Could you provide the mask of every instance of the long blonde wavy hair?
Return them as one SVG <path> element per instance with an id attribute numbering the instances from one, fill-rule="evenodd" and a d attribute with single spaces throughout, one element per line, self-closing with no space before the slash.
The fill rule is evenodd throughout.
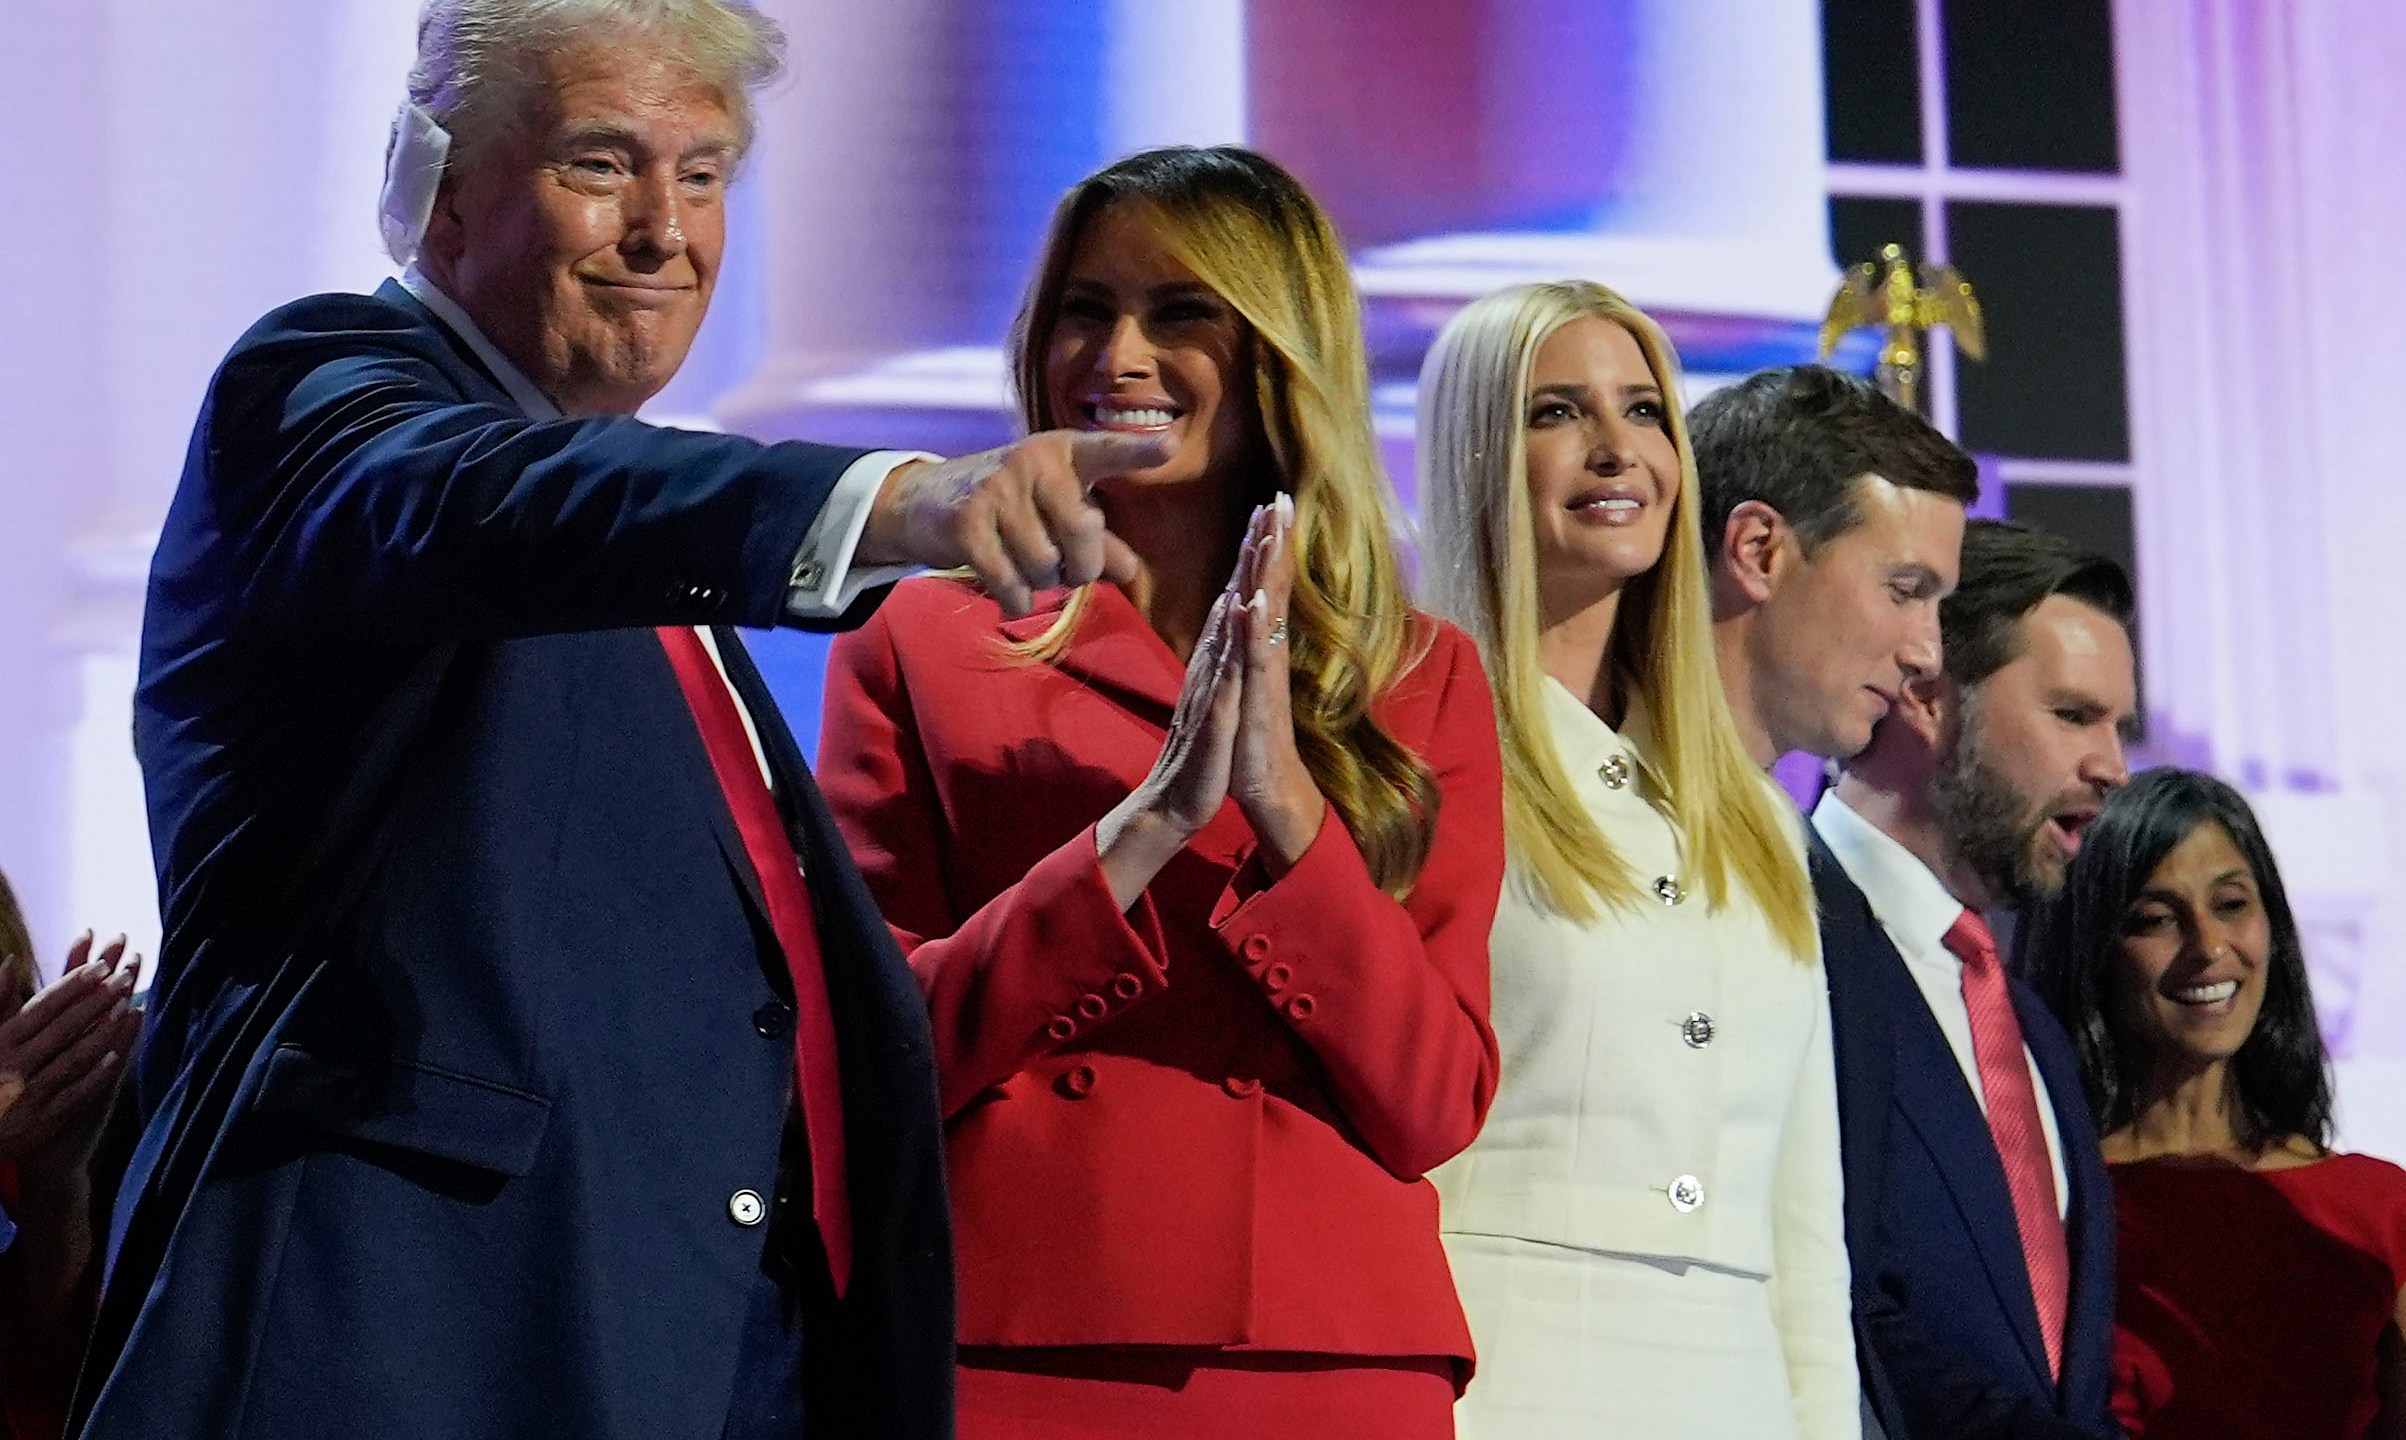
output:
<path id="1" fill-rule="evenodd" d="M 1158 148 L 1117 161 L 1074 187 L 1060 204 L 1012 340 L 1014 377 L 1024 421 L 1031 430 L 1056 429 L 1070 418 L 1051 413 L 1045 374 L 1047 352 L 1078 239 L 1105 207 L 1128 205 L 1142 214 L 1168 250 L 1240 315 L 1251 329 L 1251 390 L 1272 462 L 1245 500 L 1264 501 L 1283 488 L 1294 498 L 1295 581 L 1288 616 L 1288 650 L 1298 753 L 1351 835 L 1379 887 L 1399 897 L 1409 892 L 1426 860 L 1440 799 L 1431 770 L 1371 718 L 1371 706 L 1416 659 L 1425 626 L 1416 625 L 1395 545 L 1398 511 L 1371 430 L 1368 373 L 1358 306 L 1343 248 L 1317 203 L 1291 175 L 1264 157 L 1236 146 Z M 1048 660 L 1065 648 L 1091 593 L 1081 590 L 1044 634 L 1020 649 L 1030 659 Z"/>
<path id="2" fill-rule="evenodd" d="M 1431 607 L 1473 635 L 1490 669 L 1503 757 L 1506 827 L 1516 878 L 1539 903 L 1573 920 L 1593 919 L 1601 907 L 1652 904 L 1638 877 L 1573 793 L 1545 721 L 1536 555 L 1526 470 L 1527 400 L 1537 351 L 1547 338 L 1576 319 L 1595 317 L 1620 326 L 1635 339 L 1665 397 L 1666 423 L 1680 463 L 1679 487 L 1661 561 L 1624 589 L 1607 664 L 1616 682 L 1645 701 L 1659 750 L 1650 758 L 1662 775 L 1688 866 L 1716 909 L 1741 885 L 1762 906 L 1780 940 L 1802 959 L 1816 955 L 1814 907 L 1808 881 L 1787 834 L 1777 798 L 1748 756 L 1726 705 L 1711 635 L 1706 560 L 1699 528 L 1699 484 L 1677 399 L 1676 353 L 1656 323 L 1619 295 L 1590 281 L 1513 286 L 1472 303 L 1448 322 L 1422 365 L 1418 399 L 1419 492 L 1423 515 L 1422 582 Z"/>

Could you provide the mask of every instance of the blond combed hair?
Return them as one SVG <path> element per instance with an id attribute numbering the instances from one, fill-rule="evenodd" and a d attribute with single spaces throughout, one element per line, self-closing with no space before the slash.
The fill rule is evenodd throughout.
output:
<path id="1" fill-rule="evenodd" d="M 1297 745 L 1304 764 L 1356 842 L 1377 885 L 1392 895 L 1407 894 L 1425 862 L 1437 817 L 1439 794 L 1428 765 L 1375 723 L 1370 707 L 1415 660 L 1420 642 L 1395 544 L 1398 512 L 1371 430 L 1368 372 L 1358 305 L 1342 245 L 1318 205 L 1292 176 L 1264 157 L 1236 146 L 1155 149 L 1120 160 L 1074 187 L 1059 205 L 1031 290 L 1013 330 L 1014 376 L 1024 420 L 1031 430 L 1056 429 L 1069 418 L 1051 413 L 1045 370 L 1048 348 L 1078 237 L 1106 206 L 1134 206 L 1170 251 L 1251 327 L 1251 388 L 1272 462 L 1243 500 L 1266 501 L 1282 488 L 1293 496 L 1296 569 L 1287 633 Z M 1046 632 L 1019 650 L 1027 659 L 1049 660 L 1067 646 L 1091 592 L 1080 591 Z"/>
<path id="2" fill-rule="evenodd" d="M 721 91 L 747 149 L 755 128 L 750 96 L 780 71 L 785 40 L 780 26 L 744 0 L 427 0 L 420 12 L 417 55 L 407 83 L 410 99 L 430 112 L 452 135 L 453 160 L 463 162 L 524 117 L 526 100 L 548 56 L 581 38 L 616 41 L 641 36 Z"/>
<path id="3" fill-rule="evenodd" d="M 1749 758 L 1727 708 L 1712 643 L 1706 559 L 1699 528 L 1699 485 L 1677 399 L 1676 353 L 1656 323 L 1619 295 L 1590 281 L 1513 286 L 1469 305 L 1446 325 L 1422 365 L 1418 402 L 1419 492 L 1423 515 L 1422 580 L 1431 608 L 1468 630 L 1486 658 L 1495 698 L 1505 780 L 1506 829 L 1516 877 L 1539 903 L 1575 921 L 1593 919 L 1601 908 L 1653 903 L 1637 876 L 1574 794 L 1552 743 L 1545 715 L 1535 543 L 1526 472 L 1527 405 L 1535 356 L 1546 338 L 1577 319 L 1593 317 L 1619 325 L 1635 339 L 1665 397 L 1666 424 L 1680 463 L 1679 489 L 1660 562 L 1624 589 L 1607 664 L 1616 681 L 1644 699 L 1658 747 L 1650 759 L 1662 776 L 1688 867 L 1716 909 L 1740 886 L 1762 906 L 1780 940 L 1801 959 L 1817 954 L 1813 897 L 1771 788 Z"/>

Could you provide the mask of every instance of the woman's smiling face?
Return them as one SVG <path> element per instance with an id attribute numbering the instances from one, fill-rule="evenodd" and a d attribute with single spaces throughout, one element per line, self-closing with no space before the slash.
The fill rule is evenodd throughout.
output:
<path id="1" fill-rule="evenodd" d="M 2271 927 L 2253 870 L 2221 824 L 2201 822 L 2158 864 L 2124 918 L 2121 942 L 2123 1016 L 2140 1045 L 2159 1063 L 2170 1060 L 2199 1067 L 2232 1057 L 2252 1033 L 2262 1007 L 2271 943 Z"/>
<path id="2" fill-rule="evenodd" d="M 1117 203 L 1096 211 L 1077 240 L 1044 350 L 1047 403 L 1054 423 L 1073 429 L 1106 430 L 1160 437 L 1170 452 L 1161 464 L 1109 483 L 1150 487 L 1225 478 L 1234 467 L 1261 457 L 1263 430 L 1252 390 L 1252 331 L 1240 314 L 1170 251 L 1143 208 Z"/>

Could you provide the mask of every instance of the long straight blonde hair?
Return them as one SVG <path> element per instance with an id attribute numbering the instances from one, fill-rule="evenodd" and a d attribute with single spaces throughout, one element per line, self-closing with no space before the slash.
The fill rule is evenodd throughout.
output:
<path id="1" fill-rule="evenodd" d="M 1646 705 L 1659 749 L 1655 756 L 1688 865 L 1716 909 L 1740 886 L 1766 911 L 1776 935 L 1801 959 L 1816 954 L 1814 901 L 1773 792 L 1744 749 L 1722 691 L 1712 638 L 1697 475 L 1678 405 L 1676 353 L 1657 325 L 1622 297 L 1590 281 L 1513 286 L 1472 303 L 1447 323 L 1423 364 L 1418 397 L 1419 491 L 1423 513 L 1423 584 L 1432 609 L 1461 625 L 1476 641 L 1490 671 L 1503 756 L 1506 826 L 1516 877 L 1538 903 L 1574 920 L 1592 920 L 1602 908 L 1651 904 L 1637 876 L 1573 793 L 1545 721 L 1536 553 L 1526 471 L 1528 390 L 1538 348 L 1561 327 L 1588 316 L 1619 325 L 1635 339 L 1664 395 L 1668 431 L 1680 460 L 1679 489 L 1660 562 L 1625 588 L 1606 664 Z"/>
<path id="2" fill-rule="evenodd" d="M 1155 149 L 1122 159 L 1080 183 L 1059 204 L 1035 278 L 1012 335 L 1013 371 L 1024 421 L 1031 430 L 1055 429 L 1069 418 L 1052 414 L 1044 369 L 1074 250 L 1085 229 L 1106 207 L 1127 206 L 1144 217 L 1165 247 L 1236 311 L 1251 327 L 1252 391 L 1271 461 L 1246 500 L 1265 501 L 1282 488 L 1294 496 L 1296 576 L 1289 608 L 1288 650 L 1298 749 L 1306 767 L 1354 839 L 1376 884 L 1399 897 L 1409 892 L 1427 858 L 1440 796 L 1428 765 L 1375 722 L 1370 707 L 1417 658 L 1426 624 L 1416 626 L 1395 545 L 1399 514 L 1371 430 L 1368 371 L 1358 306 L 1343 248 L 1318 205 L 1297 180 L 1268 159 L 1239 147 Z M 1081 590 L 1044 634 L 1020 649 L 1030 659 L 1047 660 L 1066 647 L 1091 592 Z"/>

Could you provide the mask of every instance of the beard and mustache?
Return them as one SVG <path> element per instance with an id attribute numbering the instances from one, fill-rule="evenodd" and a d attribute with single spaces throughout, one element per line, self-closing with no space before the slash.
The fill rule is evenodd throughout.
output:
<path id="1" fill-rule="evenodd" d="M 2038 800 L 2028 799 L 1999 766 L 1988 743 L 1977 700 L 1966 698 L 1955 743 L 1942 754 L 1933 783 L 1932 801 L 1939 829 L 1958 860 L 1983 882 L 1992 894 L 2021 908 L 2054 898 L 2062 889 L 2069 857 L 2045 832 L 2053 816 L 2095 806 L 2101 797 L 2090 787 L 2076 787 Z"/>

